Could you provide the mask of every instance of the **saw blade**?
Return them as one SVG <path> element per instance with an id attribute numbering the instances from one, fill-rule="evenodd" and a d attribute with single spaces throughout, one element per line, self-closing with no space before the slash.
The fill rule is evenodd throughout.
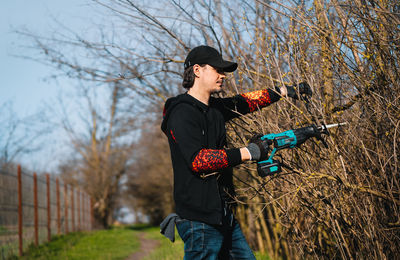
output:
<path id="1" fill-rule="evenodd" d="M 340 126 L 348 124 L 346 123 L 348 122 L 345 122 L 341 123 L 331 124 L 325 125 L 325 128 L 327 129 Z"/>

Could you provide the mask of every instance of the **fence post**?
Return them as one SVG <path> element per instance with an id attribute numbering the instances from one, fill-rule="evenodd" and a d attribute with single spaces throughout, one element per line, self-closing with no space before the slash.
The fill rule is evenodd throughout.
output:
<path id="1" fill-rule="evenodd" d="M 50 198 L 51 200 L 50 193 L 50 177 L 48 173 L 46 174 L 47 194 L 47 220 L 48 238 L 49 243 L 51 239 L 51 207 Z"/>
<path id="2" fill-rule="evenodd" d="M 18 227 L 19 247 L 19 256 L 22 256 L 23 254 L 23 221 L 22 216 L 23 218 L 22 209 L 22 182 L 21 167 L 19 164 L 17 169 L 18 177 Z"/>
<path id="3" fill-rule="evenodd" d="M 84 213 L 85 217 L 85 229 L 88 230 L 89 230 L 89 219 L 88 214 L 89 216 L 88 212 L 89 208 L 89 203 L 87 194 L 85 192 L 85 215 Z"/>
<path id="4" fill-rule="evenodd" d="M 87 230 L 90 230 L 90 202 L 88 194 L 86 194 L 85 207 L 85 216 L 86 226 Z"/>
<path id="5" fill-rule="evenodd" d="M 39 245 L 38 236 L 38 206 L 37 181 L 37 176 L 36 172 L 33 173 L 34 189 L 34 227 L 35 245 L 37 246 Z"/>
<path id="6" fill-rule="evenodd" d="M 67 184 L 64 183 L 64 209 L 65 217 L 64 215 L 65 222 L 64 220 L 65 224 L 65 234 L 69 233 L 68 232 L 68 198 L 67 194 L 68 190 Z"/>
<path id="7" fill-rule="evenodd" d="M 81 228 L 81 193 L 79 189 L 77 191 L 77 202 L 78 206 L 77 204 L 78 216 L 78 229 L 80 232 Z"/>
<path id="8" fill-rule="evenodd" d="M 85 214 L 84 212 L 85 220 L 85 229 L 88 230 L 89 230 L 89 219 L 90 221 L 88 212 L 89 208 L 89 203 L 88 196 L 85 192 L 85 201 L 84 199 L 85 203 Z"/>
<path id="9" fill-rule="evenodd" d="M 61 228 L 60 221 L 60 195 L 59 184 L 59 180 L 60 179 L 56 178 L 56 189 L 57 205 L 57 234 L 58 234 L 62 233 L 60 232 Z"/>
<path id="10" fill-rule="evenodd" d="M 71 191 L 71 207 L 72 221 L 72 225 L 71 229 L 73 233 L 75 230 L 75 210 L 74 205 L 75 207 L 74 202 L 74 189 L 72 186 Z"/>
<path id="11" fill-rule="evenodd" d="M 82 228 L 85 230 L 87 230 L 86 226 L 85 217 L 85 192 L 82 192 Z"/>
<path id="12" fill-rule="evenodd" d="M 92 230 L 94 226 L 94 211 L 93 204 L 93 200 L 94 199 L 90 198 L 90 230 Z"/>

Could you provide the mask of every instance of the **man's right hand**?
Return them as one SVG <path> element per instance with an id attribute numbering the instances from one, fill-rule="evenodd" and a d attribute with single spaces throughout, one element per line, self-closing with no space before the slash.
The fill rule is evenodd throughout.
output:
<path id="1" fill-rule="evenodd" d="M 250 140 L 248 146 L 246 147 L 249 151 L 251 156 L 251 159 L 257 161 L 263 160 L 267 158 L 269 149 L 269 145 L 268 140 L 261 140 L 262 134 L 255 134 Z"/>

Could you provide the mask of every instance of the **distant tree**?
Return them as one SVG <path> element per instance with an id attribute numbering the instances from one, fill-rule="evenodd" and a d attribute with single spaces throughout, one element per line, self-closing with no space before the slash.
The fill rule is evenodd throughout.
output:
<path id="1" fill-rule="evenodd" d="M 109 227 L 113 222 L 113 214 L 120 191 L 121 187 L 121 182 L 125 175 L 131 161 L 134 145 L 135 138 L 126 135 L 132 134 L 132 128 L 134 125 L 131 120 L 131 116 L 123 111 L 126 107 L 122 108 L 121 105 L 124 99 L 123 89 L 115 83 L 114 87 L 105 90 L 101 93 L 108 95 L 108 98 L 101 97 L 106 106 L 100 108 L 94 94 L 96 89 L 88 89 L 82 86 L 80 89 L 85 104 L 81 104 L 81 112 L 83 123 L 87 127 L 83 130 L 80 124 L 71 124 L 71 116 L 65 115 L 62 122 L 65 132 L 69 137 L 74 153 L 71 158 L 61 163 L 59 168 L 64 181 L 69 184 L 82 187 L 91 197 L 93 200 L 95 219 L 100 227 Z"/>
<path id="2" fill-rule="evenodd" d="M 167 215 L 173 211 L 174 205 L 172 193 L 173 189 L 172 167 L 171 162 L 169 148 L 167 142 L 159 128 L 160 123 L 159 120 L 152 120 L 150 119 L 139 128 L 146 134 L 142 135 L 136 146 L 134 159 L 135 163 L 132 164 L 128 170 L 126 195 L 131 201 L 135 211 L 139 211 L 148 216 L 151 224 L 158 225 L 163 219 Z"/>

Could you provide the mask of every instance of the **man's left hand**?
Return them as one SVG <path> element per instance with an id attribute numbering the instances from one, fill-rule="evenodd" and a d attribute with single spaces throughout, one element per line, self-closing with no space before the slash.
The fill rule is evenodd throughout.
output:
<path id="1" fill-rule="evenodd" d="M 307 100 L 312 96 L 312 92 L 311 88 L 307 82 L 301 82 L 298 86 L 294 85 L 295 86 L 286 86 L 287 94 L 288 97 L 290 97 L 294 99 L 298 99 Z M 300 94 L 300 98 L 299 99 L 298 93 Z"/>

